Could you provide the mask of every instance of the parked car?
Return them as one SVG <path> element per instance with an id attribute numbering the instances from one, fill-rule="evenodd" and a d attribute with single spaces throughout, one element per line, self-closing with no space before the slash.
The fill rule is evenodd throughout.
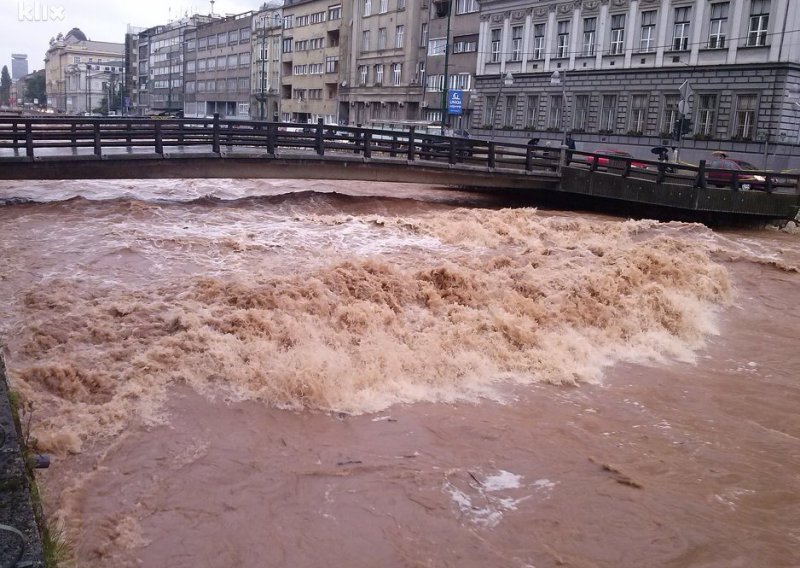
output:
<path id="1" fill-rule="evenodd" d="M 754 190 L 767 191 L 766 176 L 753 173 L 759 170 L 755 166 L 743 160 L 728 158 L 717 158 L 707 163 L 707 178 L 708 182 L 718 187 L 731 187 L 733 182 L 734 172 L 738 172 L 736 176 L 742 190 Z M 775 181 L 773 178 L 772 182 L 774 185 Z"/>
<path id="2" fill-rule="evenodd" d="M 608 168 L 609 164 L 609 155 L 613 161 L 616 162 L 613 157 L 618 157 L 624 159 L 632 159 L 633 157 L 630 153 L 615 149 L 597 149 L 592 152 L 595 154 L 605 154 L 605 156 L 587 156 L 586 161 L 590 166 L 596 161 L 599 168 Z M 632 160 L 631 165 L 632 168 L 647 169 L 647 165 L 638 161 Z M 612 164 L 612 167 L 622 167 L 623 160 L 620 160 L 618 164 Z"/>

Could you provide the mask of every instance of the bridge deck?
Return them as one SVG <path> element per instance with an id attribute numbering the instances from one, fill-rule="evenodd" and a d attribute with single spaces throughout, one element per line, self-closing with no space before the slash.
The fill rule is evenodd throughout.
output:
<path id="1" fill-rule="evenodd" d="M 488 190 L 510 190 L 532 199 L 560 196 L 607 204 L 645 206 L 659 217 L 671 217 L 691 215 L 761 219 L 793 219 L 800 208 L 800 176 L 769 172 L 748 172 L 707 169 L 704 161 L 698 166 L 668 164 L 629 157 L 414 133 L 376 130 L 355 127 L 256 122 L 220 121 L 217 116 L 213 120 L 197 119 L 144 120 L 139 119 L 44 118 L 0 118 L 0 179 L 245 178 L 343 179 L 437 184 Z"/>

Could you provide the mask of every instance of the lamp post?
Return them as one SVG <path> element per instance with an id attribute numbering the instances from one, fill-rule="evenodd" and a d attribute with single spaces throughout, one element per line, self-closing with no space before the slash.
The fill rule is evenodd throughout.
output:
<path id="1" fill-rule="evenodd" d="M 557 69 L 552 73 L 550 81 L 551 85 L 557 86 L 561 85 L 562 89 L 561 119 L 563 130 L 562 145 L 567 145 L 567 132 L 566 109 L 566 71 L 564 71 L 563 76 Z"/>
<path id="2" fill-rule="evenodd" d="M 513 85 L 513 74 L 509 71 L 503 76 L 501 72 L 501 79 L 497 98 L 495 101 L 491 116 L 491 135 L 490 139 L 494 141 L 495 124 L 496 112 L 500 98 L 502 97 L 503 87 L 508 86 L 509 87 Z"/>

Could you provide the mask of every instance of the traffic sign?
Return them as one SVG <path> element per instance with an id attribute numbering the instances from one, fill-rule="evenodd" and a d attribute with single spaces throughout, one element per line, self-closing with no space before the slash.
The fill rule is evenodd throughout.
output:
<path id="1" fill-rule="evenodd" d="M 461 115 L 463 108 L 463 91 L 461 90 L 450 89 L 448 92 L 448 114 L 453 115 Z"/>

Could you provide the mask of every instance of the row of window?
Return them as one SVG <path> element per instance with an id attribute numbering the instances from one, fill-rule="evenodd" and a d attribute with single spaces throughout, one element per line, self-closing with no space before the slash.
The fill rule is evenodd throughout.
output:
<path id="1" fill-rule="evenodd" d="M 224 32 L 209 36 L 186 40 L 186 50 L 189 51 L 210 49 L 221 47 L 228 45 L 236 45 L 240 43 L 250 42 L 251 32 L 250 28 L 241 28 L 241 29 Z"/>
<path id="2" fill-rule="evenodd" d="M 668 135 L 679 117 L 678 106 L 680 95 L 662 95 L 660 122 L 657 127 L 647 121 L 654 102 L 649 93 L 631 95 L 626 117 L 622 114 L 626 109 L 619 109 L 619 97 L 615 94 L 592 95 L 588 94 L 578 94 L 574 97 L 571 118 L 566 126 L 570 129 L 578 131 L 597 131 L 603 133 L 628 133 L 654 135 Z M 524 109 L 519 108 L 521 97 L 509 95 L 504 98 L 502 113 L 502 126 L 519 127 L 518 112 L 523 111 L 523 127 L 531 129 L 563 129 L 565 125 L 563 121 L 564 103 L 562 95 L 528 95 L 524 100 Z M 744 140 L 753 139 L 758 117 L 758 95 L 754 93 L 736 94 L 732 117 L 731 137 Z M 696 94 L 696 110 L 694 116 L 694 130 L 697 135 L 712 136 L 717 133 L 719 95 L 715 93 Z M 485 96 L 485 115 L 484 124 L 494 126 L 498 99 L 495 95 Z M 599 113 L 589 110 L 592 97 L 599 103 Z M 545 103 L 544 113 L 540 106 Z"/>
<path id="3" fill-rule="evenodd" d="M 472 75 L 469 73 L 459 73 L 448 76 L 449 89 L 452 89 L 466 91 L 470 91 L 472 84 Z M 426 77 L 426 91 L 443 91 L 444 83 L 445 79 L 443 74 L 438 75 L 430 75 Z"/>
<path id="4" fill-rule="evenodd" d="M 323 75 L 323 68 L 324 68 L 322 63 L 316 63 L 312 64 L 293 65 L 293 75 Z"/>
<path id="5" fill-rule="evenodd" d="M 400 86 L 402 83 L 402 73 L 403 65 L 400 63 L 394 63 L 389 66 L 391 71 L 390 84 L 394 86 Z M 366 65 L 362 65 L 358 67 L 358 86 L 363 87 L 369 83 L 370 75 L 370 66 Z M 385 64 L 373 65 L 373 85 L 384 85 L 384 74 Z"/>
<path id="6" fill-rule="evenodd" d="M 582 35 L 577 56 L 594 56 L 598 51 L 612 55 L 624 54 L 625 48 L 626 32 L 628 28 L 627 13 L 611 14 L 609 31 L 605 38 L 600 38 L 597 34 L 598 17 L 582 18 Z M 546 23 L 532 24 L 532 42 L 528 51 L 532 60 L 542 60 L 549 53 L 557 58 L 568 58 L 572 54 L 570 38 L 573 25 L 572 20 L 557 21 L 554 50 L 548 52 L 546 44 Z M 701 46 L 705 49 L 725 49 L 730 31 L 729 18 L 731 6 L 729 0 L 710 4 L 708 15 L 708 33 Z M 524 25 L 515 25 L 510 28 L 510 42 L 503 47 L 503 31 L 500 27 L 490 30 L 490 63 L 500 62 L 504 55 L 511 61 L 522 61 L 523 51 Z M 767 46 L 770 0 L 751 0 L 747 32 L 743 39 L 746 47 Z M 692 22 L 692 6 L 673 7 L 672 20 L 672 36 L 670 44 L 661 47 L 674 51 L 685 51 L 691 48 L 689 41 Z M 639 31 L 637 51 L 642 52 L 653 52 L 660 46 L 656 46 L 658 10 L 645 10 L 638 15 Z"/>
<path id="7" fill-rule="evenodd" d="M 296 100 L 323 100 L 323 89 L 292 89 L 292 98 Z"/>
<path id="8" fill-rule="evenodd" d="M 223 56 L 200 59 L 193 61 L 187 61 L 185 68 L 187 73 L 232 69 L 243 67 L 249 67 L 251 62 L 251 54 L 249 53 L 234 54 Z"/>
<path id="9" fill-rule="evenodd" d="M 375 14 L 384 14 L 388 12 L 389 8 L 389 0 L 376 0 L 375 4 L 378 11 L 376 12 L 373 11 L 373 0 L 363 0 L 363 8 L 362 15 L 366 17 Z M 396 0 L 396 10 L 405 10 L 406 0 Z"/>
<path id="10" fill-rule="evenodd" d="M 287 15 L 283 15 L 283 29 L 291 29 L 294 27 L 302 27 L 315 24 L 322 23 L 326 21 L 333 21 L 341 19 L 341 4 L 336 4 L 328 7 L 327 11 L 323 11 L 301 16 Z"/>
<path id="11" fill-rule="evenodd" d="M 187 94 L 209 92 L 250 93 L 250 78 L 239 78 L 237 79 L 223 79 L 203 81 L 187 81 L 185 84 L 185 91 Z"/>
<path id="12" fill-rule="evenodd" d="M 405 25 L 397 25 L 395 28 L 394 42 L 393 44 L 394 48 L 404 48 Z M 377 49 L 382 50 L 387 48 L 388 35 L 387 28 L 383 27 L 378 29 L 377 40 Z M 372 35 L 370 30 L 364 30 L 362 33 L 362 52 L 370 51 L 372 47 L 371 39 Z"/>
<path id="13" fill-rule="evenodd" d="M 304 40 L 298 40 L 294 42 L 293 51 L 298 52 L 302 51 L 317 50 L 325 48 L 325 43 L 324 38 L 320 37 L 321 38 L 315 38 Z"/>

